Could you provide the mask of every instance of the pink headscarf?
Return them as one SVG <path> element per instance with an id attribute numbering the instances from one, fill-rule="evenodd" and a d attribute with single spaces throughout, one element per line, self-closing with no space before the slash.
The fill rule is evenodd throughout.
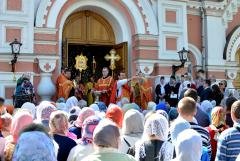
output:
<path id="1" fill-rule="evenodd" d="M 109 107 L 108 108 L 106 112 L 106 118 L 109 118 L 110 119 L 117 124 L 117 125 L 120 129 L 122 126 L 123 116 L 123 112 L 121 108 L 118 106 L 113 104 Z"/>
<path id="2" fill-rule="evenodd" d="M 13 138 L 13 142 L 16 143 L 18 139 L 20 131 L 25 127 L 30 124 L 33 123 L 33 118 L 31 114 L 27 111 L 19 111 L 14 115 L 11 128 L 10 132 Z"/>
<path id="3" fill-rule="evenodd" d="M 90 116 L 95 115 L 95 113 L 93 109 L 88 107 L 84 107 L 80 112 L 77 119 L 74 124 L 74 125 L 78 127 L 82 127 L 84 120 Z"/>

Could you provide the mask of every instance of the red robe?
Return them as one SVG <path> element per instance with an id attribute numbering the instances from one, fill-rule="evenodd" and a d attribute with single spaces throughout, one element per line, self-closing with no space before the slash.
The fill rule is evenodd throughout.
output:
<path id="1" fill-rule="evenodd" d="M 117 95 L 117 81 L 115 81 L 112 91 L 110 99 L 110 103 L 114 103 L 115 104 L 119 101 L 124 97 L 128 98 L 130 102 L 131 91 L 130 93 L 130 86 L 129 88 L 128 84 L 124 84 L 122 87 L 122 92 L 120 96 L 118 98 Z"/>
<path id="2" fill-rule="evenodd" d="M 110 100 L 110 98 L 111 94 L 114 83 L 114 79 L 110 76 L 109 76 L 105 78 L 100 78 L 95 85 L 95 90 L 100 91 L 106 90 L 106 93 L 102 93 L 99 98 L 100 100 L 100 101 L 104 102 L 108 107 Z"/>
<path id="3" fill-rule="evenodd" d="M 142 110 L 143 110 L 147 109 L 147 105 L 149 101 L 152 101 L 152 87 L 148 79 L 144 78 L 137 78 L 132 81 L 132 87 L 133 93 L 132 98 L 133 102 L 134 102 L 140 106 Z"/>
<path id="4" fill-rule="evenodd" d="M 143 81 L 140 85 L 140 89 L 141 105 L 142 109 L 145 110 L 147 109 L 148 102 L 152 101 L 152 87 L 148 79 L 144 78 L 143 79 L 142 77 Z"/>
<path id="5" fill-rule="evenodd" d="M 73 82 L 69 80 L 62 74 L 60 74 L 57 79 L 56 83 L 57 89 L 57 98 L 65 98 L 65 101 L 69 96 L 70 92 L 73 87 Z"/>

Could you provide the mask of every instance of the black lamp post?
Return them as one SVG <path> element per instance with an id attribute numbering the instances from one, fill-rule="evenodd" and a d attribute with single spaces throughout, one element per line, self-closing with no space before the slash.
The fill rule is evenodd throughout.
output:
<path id="1" fill-rule="evenodd" d="M 179 54 L 179 58 L 181 62 L 181 64 L 179 65 L 172 65 L 172 75 L 176 75 L 175 74 L 179 69 L 184 67 L 184 65 L 187 60 L 187 54 L 190 52 L 183 47 L 183 49 L 177 52 Z"/>
<path id="2" fill-rule="evenodd" d="M 9 44 L 11 47 L 13 57 L 14 56 L 12 60 L 11 61 L 12 68 L 12 72 L 15 72 L 15 65 L 17 61 L 18 56 L 20 53 L 20 49 L 22 45 L 21 41 L 20 43 L 15 37 L 14 41 Z"/>

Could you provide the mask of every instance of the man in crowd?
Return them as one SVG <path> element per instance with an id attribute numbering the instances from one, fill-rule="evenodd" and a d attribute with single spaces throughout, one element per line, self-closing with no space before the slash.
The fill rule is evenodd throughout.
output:
<path id="1" fill-rule="evenodd" d="M 58 76 L 56 83 L 57 91 L 57 98 L 64 98 L 66 100 L 68 98 L 71 91 L 73 87 L 74 86 L 72 81 L 70 80 L 71 76 L 71 72 L 70 69 L 66 68 L 65 69 L 61 71 L 63 72 Z"/>
<path id="2" fill-rule="evenodd" d="M 206 79 L 204 83 L 204 88 L 200 94 L 200 102 L 203 102 L 205 100 L 210 100 L 211 102 L 212 96 L 211 81 L 208 79 Z"/>
<path id="3" fill-rule="evenodd" d="M 196 90 L 191 88 L 187 89 L 184 93 L 184 97 L 190 97 L 194 99 L 196 103 L 197 109 L 196 115 L 194 116 L 196 119 L 198 123 L 198 125 L 202 126 L 203 127 L 208 127 L 210 124 L 210 120 L 208 115 L 200 109 L 200 104 L 196 101 L 198 101 L 198 95 Z"/>
<path id="4" fill-rule="evenodd" d="M 234 123 L 234 127 L 228 129 L 222 132 L 218 140 L 217 150 L 216 159 L 215 161 L 235 161 L 238 156 L 240 153 L 240 100 L 233 102 L 231 109 L 231 116 Z"/>
<path id="5" fill-rule="evenodd" d="M 102 78 L 98 79 L 97 84 L 96 82 L 94 91 L 99 91 L 101 92 L 99 100 L 103 102 L 108 106 L 109 105 L 111 93 L 113 88 L 114 83 L 114 79 L 110 76 L 108 75 L 109 73 L 109 69 L 107 67 L 103 67 L 102 72 Z"/>
<path id="6" fill-rule="evenodd" d="M 190 123 L 191 129 L 195 130 L 196 131 L 201 135 L 202 139 L 202 145 L 206 147 L 208 149 L 209 159 L 211 156 L 211 150 L 210 137 L 208 131 L 204 128 L 200 126 L 194 121 L 194 117 L 196 114 L 197 110 L 196 103 L 194 99 L 190 97 L 185 97 L 179 101 L 178 106 L 179 117 L 182 118 Z"/>

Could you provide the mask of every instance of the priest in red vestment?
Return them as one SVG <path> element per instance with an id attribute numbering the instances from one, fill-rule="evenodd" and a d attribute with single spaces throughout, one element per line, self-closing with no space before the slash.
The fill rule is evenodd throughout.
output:
<path id="1" fill-rule="evenodd" d="M 94 90 L 96 91 L 100 91 L 101 93 L 100 98 L 99 96 L 99 100 L 103 102 L 108 106 L 110 101 L 110 98 L 112 90 L 114 84 L 114 80 L 111 76 L 107 75 L 109 74 L 109 69 L 106 67 L 105 66 L 102 70 L 102 76 L 103 74 L 102 78 L 98 79 L 97 84 L 96 82 Z"/>
<path id="2" fill-rule="evenodd" d="M 118 79 L 119 80 L 115 81 L 111 95 L 110 102 L 111 103 L 117 104 L 120 108 L 121 107 L 123 106 L 121 102 L 121 99 L 125 97 L 126 98 L 130 101 L 131 92 L 130 87 L 128 84 L 128 82 L 132 79 L 126 79 L 126 73 L 124 71 L 120 71 L 118 74 Z"/>
<path id="3" fill-rule="evenodd" d="M 73 82 L 70 80 L 69 80 L 71 76 L 71 71 L 68 69 L 64 69 L 60 75 L 58 77 L 56 82 L 57 90 L 57 99 L 60 98 L 64 98 L 66 100 L 69 96 L 70 92 L 73 87 Z"/>
<path id="4" fill-rule="evenodd" d="M 144 110 L 148 108 L 147 107 L 148 102 L 152 101 L 152 86 L 150 80 L 144 77 L 143 73 L 139 72 L 141 73 L 138 73 L 137 78 L 133 79 L 131 85 L 133 93 L 132 98 L 133 96 L 132 101 L 139 105 L 143 111 Z"/>

